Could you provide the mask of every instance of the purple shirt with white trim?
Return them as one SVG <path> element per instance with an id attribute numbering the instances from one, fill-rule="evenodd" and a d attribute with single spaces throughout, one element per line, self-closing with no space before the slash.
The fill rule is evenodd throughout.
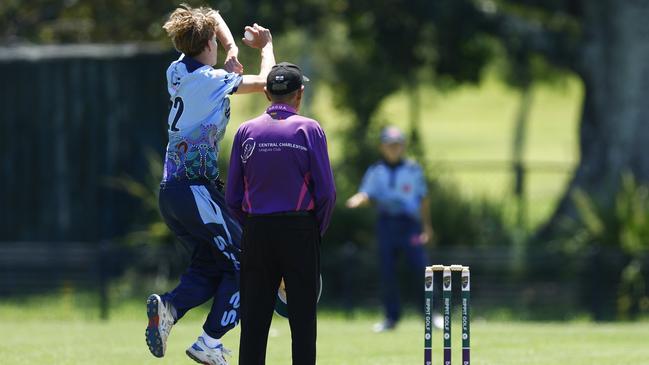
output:
<path id="1" fill-rule="evenodd" d="M 327 143 L 325 134 L 317 121 L 298 115 L 295 109 L 285 104 L 273 104 L 263 115 L 242 124 L 238 129 L 233 141 L 226 192 L 226 201 L 233 214 L 241 223 L 248 214 L 267 214 L 300 211 L 314 211 L 319 224 L 321 235 L 325 232 L 329 224 L 336 197 L 335 187 L 327 150 Z"/>

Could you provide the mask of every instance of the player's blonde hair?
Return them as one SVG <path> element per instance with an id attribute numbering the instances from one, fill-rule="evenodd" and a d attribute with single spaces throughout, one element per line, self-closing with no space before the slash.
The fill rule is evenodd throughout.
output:
<path id="1" fill-rule="evenodd" d="M 163 27 L 171 39 L 176 49 L 188 56 L 193 57 L 201 53 L 205 48 L 210 39 L 214 36 L 217 23 L 216 19 L 213 15 L 216 11 L 208 7 L 193 8 L 185 4 L 181 4 L 171 15 Z"/>

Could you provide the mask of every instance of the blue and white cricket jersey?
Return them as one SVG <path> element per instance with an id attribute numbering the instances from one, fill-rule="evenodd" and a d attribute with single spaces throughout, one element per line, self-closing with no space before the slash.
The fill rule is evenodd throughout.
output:
<path id="1" fill-rule="evenodd" d="M 405 160 L 392 167 L 383 161 L 375 163 L 366 171 L 359 191 L 365 193 L 376 203 L 380 213 L 392 216 L 402 215 L 406 215 L 418 220 L 420 220 L 420 205 L 422 200 L 427 194 L 427 190 L 426 181 L 422 169 L 415 161 Z"/>
<path id="2" fill-rule="evenodd" d="M 173 62 L 167 70 L 167 83 L 171 106 L 168 121 L 168 132 L 169 140 L 166 152 L 163 179 L 164 183 L 181 182 L 214 181 L 219 175 L 217 164 L 220 142 L 223 138 L 230 116 L 230 106 L 229 95 L 236 91 L 242 79 L 240 75 L 206 65 L 182 54 L 179 59 Z"/>

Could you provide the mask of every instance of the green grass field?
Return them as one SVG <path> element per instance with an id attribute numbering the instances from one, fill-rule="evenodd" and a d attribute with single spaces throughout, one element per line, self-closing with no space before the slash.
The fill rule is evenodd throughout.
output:
<path id="1" fill-rule="evenodd" d="M 106 365 L 111 364 L 192 364 L 183 352 L 201 332 L 202 321 L 208 310 L 206 306 L 191 311 L 175 326 L 169 339 L 167 356 L 161 360 L 150 355 L 144 340 L 146 320 L 144 300 L 114 300 L 109 321 L 98 321 L 97 299 L 92 295 L 67 291 L 55 296 L 40 296 L 0 301 L 0 365 L 41 364 L 73 365 L 80 364 Z M 472 308 L 472 356 L 474 365 L 554 365 L 562 363 L 574 365 L 647 364 L 649 349 L 645 342 L 649 336 L 649 322 L 595 324 L 581 320 L 562 322 L 521 322 L 490 315 L 485 318 L 478 308 Z M 372 324 L 381 318 L 378 312 L 364 311 L 355 313 L 354 318 L 348 318 L 337 312 L 321 311 L 319 315 L 318 334 L 318 365 L 400 365 L 421 364 L 423 360 L 423 317 L 410 313 L 394 332 L 380 334 L 371 333 Z M 290 334 L 287 320 L 275 316 L 270 333 L 267 357 L 269 365 L 290 365 Z M 239 326 L 223 338 L 226 346 L 235 351 L 231 363 L 236 365 L 239 333 Z M 453 318 L 454 358 L 459 361 L 460 336 L 459 318 Z M 441 364 L 441 332 L 435 331 L 433 335 L 434 364 Z"/>
<path id="2" fill-rule="evenodd" d="M 151 357 L 144 342 L 145 315 L 140 318 L 116 318 L 110 321 L 38 319 L 18 320 L 2 316 L 0 326 L 0 363 L 7 365 L 32 364 L 55 364 L 59 365 L 86 364 L 102 365 L 106 364 L 189 364 L 194 363 L 184 355 L 185 348 L 192 343 L 202 324 L 198 316 L 194 315 L 179 323 L 171 333 L 166 357 L 162 360 Z M 574 365 L 647 364 L 649 351 L 646 341 L 649 336 L 649 325 L 645 323 L 626 324 L 538 323 L 494 322 L 477 320 L 472 323 L 472 357 L 474 365 L 545 365 L 568 364 Z M 332 314 L 322 314 L 319 320 L 318 365 L 394 365 L 421 364 L 423 360 L 423 327 L 421 317 L 408 317 L 394 333 L 374 334 L 369 330 L 375 318 L 363 316 L 350 320 Z M 270 334 L 267 357 L 267 364 L 290 364 L 290 334 L 286 320 L 275 317 Z M 224 338 L 224 342 L 235 352 L 230 364 L 236 364 L 239 333 L 238 327 Z M 435 331 L 433 364 L 441 364 L 441 334 Z M 459 363 L 459 341 L 454 342 L 454 363 Z M 455 340 L 459 339 L 459 328 L 454 328 Z"/>

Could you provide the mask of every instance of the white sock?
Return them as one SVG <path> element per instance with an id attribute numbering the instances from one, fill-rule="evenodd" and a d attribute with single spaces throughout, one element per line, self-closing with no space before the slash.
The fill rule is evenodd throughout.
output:
<path id="1" fill-rule="evenodd" d="M 201 336 L 203 338 L 206 345 L 211 348 L 214 348 L 221 344 L 221 343 L 220 339 L 214 339 L 204 332 L 203 333 Z"/>

